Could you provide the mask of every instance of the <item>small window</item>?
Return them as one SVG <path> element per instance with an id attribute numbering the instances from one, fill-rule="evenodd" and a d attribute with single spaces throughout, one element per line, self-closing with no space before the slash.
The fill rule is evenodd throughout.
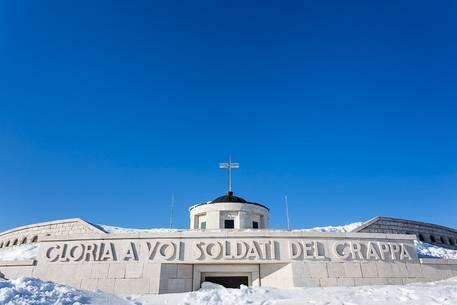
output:
<path id="1" fill-rule="evenodd" d="M 454 246 L 456 245 L 456 239 L 450 238 L 450 244 Z"/>
<path id="2" fill-rule="evenodd" d="M 257 221 L 253 221 L 252 224 L 253 229 L 258 229 L 259 227 L 259 225 Z"/>
<path id="3" fill-rule="evenodd" d="M 26 244 L 27 243 L 27 239 L 28 238 L 24 237 L 21 242 L 21 246 L 22 244 Z"/>
<path id="4" fill-rule="evenodd" d="M 444 237 L 440 237 L 440 240 L 441 244 L 447 244 L 446 239 Z"/>
<path id="5" fill-rule="evenodd" d="M 15 239 L 12 245 L 13 246 L 19 245 L 18 244 L 18 239 Z"/>
<path id="6" fill-rule="evenodd" d="M 206 229 L 206 222 L 201 222 L 201 227 L 199 228 L 203 229 Z"/>
<path id="7" fill-rule="evenodd" d="M 224 220 L 224 228 L 229 229 L 234 229 L 234 220 L 230 219 L 231 220 Z"/>
<path id="8" fill-rule="evenodd" d="M 424 240 L 425 242 L 425 239 L 423 235 L 421 234 L 419 234 L 419 240 L 423 242 Z"/>
<path id="9" fill-rule="evenodd" d="M 4 242 L 1 242 L 0 244 L 0 248 L 3 248 Z"/>
<path id="10" fill-rule="evenodd" d="M 436 242 L 435 236 L 431 235 L 430 238 L 431 242 L 434 243 Z"/>
<path id="11" fill-rule="evenodd" d="M 10 245 L 10 241 L 6 241 L 4 245 L 5 248 L 9 246 Z"/>
<path id="12" fill-rule="evenodd" d="M 36 243 L 38 240 L 38 235 L 37 237 L 36 235 L 32 237 L 31 243 Z"/>

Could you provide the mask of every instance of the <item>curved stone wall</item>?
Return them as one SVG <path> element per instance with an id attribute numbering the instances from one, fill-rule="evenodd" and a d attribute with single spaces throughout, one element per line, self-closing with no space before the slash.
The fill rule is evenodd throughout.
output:
<path id="1" fill-rule="evenodd" d="M 92 233 L 106 233 L 94 225 L 93 225 L 79 218 L 74 218 L 72 219 L 68 219 L 46 222 L 24 226 L 16 228 L 0 233 L 0 250 L 27 244 L 36 243 L 43 237 L 47 237 L 71 234 Z"/>
<path id="2" fill-rule="evenodd" d="M 353 232 L 370 233 L 402 234 L 412 234 L 416 235 L 418 240 L 442 247 L 453 249 L 457 249 L 457 230 L 439 225 L 403 219 L 383 217 L 377 217 L 368 221 L 361 226 L 353 230 Z"/>

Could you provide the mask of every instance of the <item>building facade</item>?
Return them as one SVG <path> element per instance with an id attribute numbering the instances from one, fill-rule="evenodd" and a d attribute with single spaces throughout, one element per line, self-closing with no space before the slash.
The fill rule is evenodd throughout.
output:
<path id="1" fill-rule="evenodd" d="M 15 247 L 34 245 L 38 248 L 36 257 L 28 260 L 0 261 L 0 276 L 11 278 L 22 276 L 32 276 L 61 283 L 84 289 L 99 289 L 111 293 L 148 294 L 184 292 L 198 289 L 203 281 L 210 281 L 229 287 L 238 287 L 242 284 L 254 287 L 307 287 L 352 286 L 378 284 L 404 284 L 412 282 L 429 281 L 457 276 L 457 262 L 450 260 L 417 258 L 415 242 L 417 231 L 405 232 L 395 231 L 385 233 L 385 222 L 372 221 L 367 225 L 362 225 L 360 231 L 347 233 L 301 232 L 269 229 L 269 209 L 264 205 L 247 201 L 230 193 L 208 202 L 190 207 L 190 230 L 145 232 L 110 233 L 95 225 L 80 219 L 71 219 L 32 225 L 10 230 L 0 234 L 1 251 L 7 251 Z M 381 232 L 365 232 L 376 229 Z"/>

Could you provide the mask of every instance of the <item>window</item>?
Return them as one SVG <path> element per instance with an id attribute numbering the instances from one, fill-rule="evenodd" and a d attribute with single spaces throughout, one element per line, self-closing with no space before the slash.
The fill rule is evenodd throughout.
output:
<path id="1" fill-rule="evenodd" d="M 31 241 L 32 243 L 36 243 L 38 240 L 38 236 L 33 236 Z"/>
<path id="2" fill-rule="evenodd" d="M 419 240 L 421 241 L 425 241 L 424 236 L 421 234 L 419 234 Z"/>
<path id="3" fill-rule="evenodd" d="M 434 236 L 432 234 L 430 237 L 431 242 L 434 243 L 436 242 L 436 240 Z"/>
<path id="4" fill-rule="evenodd" d="M 440 237 L 440 242 L 443 244 L 447 244 L 446 239 L 444 237 Z"/>
<path id="5" fill-rule="evenodd" d="M 21 244 L 26 244 L 27 242 L 27 237 L 24 237 L 21 242 Z"/>
<path id="6" fill-rule="evenodd" d="M 13 246 L 19 245 L 18 244 L 18 239 L 15 239 L 12 245 Z"/>
<path id="7" fill-rule="evenodd" d="M 229 229 L 234 229 L 234 220 L 230 219 L 232 220 L 224 220 L 224 228 Z"/>
<path id="8" fill-rule="evenodd" d="M 253 229 L 258 229 L 259 227 L 259 225 L 257 221 L 253 221 L 252 224 Z"/>
<path id="9" fill-rule="evenodd" d="M 201 222 L 201 224 L 200 228 L 202 229 L 206 229 L 206 222 Z"/>
<path id="10" fill-rule="evenodd" d="M 5 248 L 9 246 L 10 245 L 10 241 L 6 241 L 4 245 Z"/>
<path id="11" fill-rule="evenodd" d="M 3 241 L 1 244 L 0 242 L 0 248 L 3 248 L 3 243 L 4 245 Z"/>

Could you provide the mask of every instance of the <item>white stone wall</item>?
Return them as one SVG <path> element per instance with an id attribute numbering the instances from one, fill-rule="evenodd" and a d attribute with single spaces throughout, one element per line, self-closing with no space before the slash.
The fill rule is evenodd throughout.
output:
<path id="1" fill-rule="evenodd" d="M 103 231 L 79 218 L 72 219 L 69 219 L 47 222 L 40 223 L 16 228 L 0 233 L 0 250 L 31 243 L 35 243 L 44 237 L 64 235 L 74 234 L 97 233 L 104 233 Z"/>
<path id="2" fill-rule="evenodd" d="M 235 229 L 253 229 L 253 221 L 258 222 L 258 229 L 264 229 L 268 228 L 269 220 L 269 213 L 268 209 L 260 205 L 248 203 L 228 202 L 223 202 L 221 203 L 211 203 L 194 206 L 190 208 L 190 229 L 201 229 L 203 220 L 206 224 L 206 229 L 224 229 L 224 220 L 233 218 Z"/>
<path id="3" fill-rule="evenodd" d="M 413 234 L 417 236 L 418 240 L 437 245 L 438 246 L 453 249 L 457 249 L 457 230 L 438 225 L 408 220 L 393 218 L 381 217 L 377 217 L 366 222 L 360 227 L 355 229 L 354 232 L 369 233 L 403 234 Z"/>
<path id="4" fill-rule="evenodd" d="M 138 294 L 184 292 L 198 289 L 204 274 L 248 274 L 250 285 L 281 288 L 299 287 L 354 286 L 380 284 L 403 284 L 414 282 L 437 280 L 457 276 L 457 262 L 452 260 L 424 259 L 419 260 L 415 254 L 414 237 L 407 235 L 393 235 L 379 234 L 270 231 L 207 230 L 199 231 L 111 234 L 96 234 L 62 235 L 41 239 L 38 261 L 10 262 L 0 262 L 0 274 L 7 278 L 15 278 L 21 276 L 32 276 L 90 290 L 97 289 L 112 293 Z M 370 244 L 375 244 L 386 247 L 383 257 L 371 257 L 365 254 Z M 250 245 L 245 254 L 235 257 L 227 255 L 231 245 L 236 247 L 242 244 Z M 251 251 L 253 246 L 270 245 L 259 252 Z M 411 253 L 410 257 L 401 255 L 400 245 Z M 217 244 L 225 244 L 225 252 L 219 252 Z M 307 254 L 297 252 L 297 246 L 303 247 Z M 346 246 L 338 248 L 335 254 L 335 245 Z"/>

